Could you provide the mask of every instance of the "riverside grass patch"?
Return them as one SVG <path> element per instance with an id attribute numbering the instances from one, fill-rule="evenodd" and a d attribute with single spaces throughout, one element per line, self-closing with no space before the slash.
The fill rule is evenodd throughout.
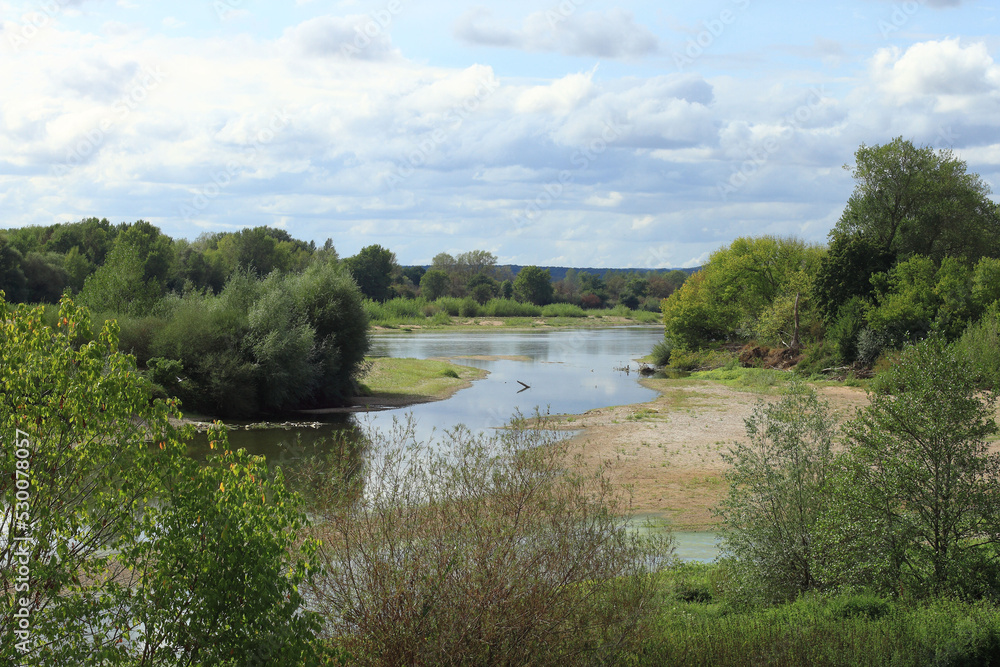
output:
<path id="1" fill-rule="evenodd" d="M 622 318 L 644 324 L 658 324 L 660 317 L 658 313 L 642 310 L 633 310 L 621 305 L 605 310 L 586 310 L 575 304 L 563 303 L 554 303 L 541 306 L 505 298 L 493 298 L 481 304 L 471 297 L 441 297 L 433 301 L 420 297 L 411 299 L 399 297 L 383 302 L 367 299 L 362 303 L 371 325 L 387 328 L 396 328 L 408 326 L 444 326 L 457 324 L 451 318 L 501 318 L 508 320 L 507 324 L 518 326 L 531 326 L 534 319 L 544 318 L 547 324 L 558 326 L 572 325 L 577 322 L 590 319 Z"/>
<path id="2" fill-rule="evenodd" d="M 775 607 L 742 608 L 729 603 L 725 597 L 726 569 L 725 564 L 685 564 L 666 573 L 657 618 L 643 645 L 626 663 L 639 666 L 700 665 L 717 667 L 761 665 L 788 666 L 859 666 L 1000 665 L 1000 608 L 989 601 L 970 602 L 949 598 L 934 598 L 917 602 L 906 599 L 889 600 L 865 591 L 845 592 L 832 595 L 811 594 Z"/>

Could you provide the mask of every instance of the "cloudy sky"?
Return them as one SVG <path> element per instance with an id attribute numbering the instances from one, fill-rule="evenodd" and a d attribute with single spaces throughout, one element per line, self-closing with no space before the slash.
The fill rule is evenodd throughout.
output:
<path id="1" fill-rule="evenodd" d="M 331 237 L 343 257 L 375 242 L 391 249 L 403 264 L 428 263 L 437 252 L 492 251 L 502 263 L 653 268 L 700 265 L 710 252 L 742 235 L 776 234 L 823 242 L 854 186 L 847 165 L 858 147 L 902 136 L 918 144 L 950 149 L 997 190 L 1000 185 L 1000 4 L 983 0 L 839 0 L 821 3 L 751 0 L 620 2 L 569 0 L 468 3 L 433 0 L 324 1 L 204 0 L 155 3 L 147 0 L 0 0 L 0 228 L 107 217 L 113 222 L 149 220 L 174 237 L 194 238 L 203 232 L 270 224 L 317 243 Z"/>

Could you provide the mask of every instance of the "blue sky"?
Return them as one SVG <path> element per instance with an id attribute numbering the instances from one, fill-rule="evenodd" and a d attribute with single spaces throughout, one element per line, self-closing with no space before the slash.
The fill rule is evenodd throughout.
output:
<path id="1" fill-rule="evenodd" d="M 332 240 L 343 257 L 375 242 L 392 249 L 402 264 L 428 263 L 437 252 L 492 251 L 502 263 L 651 268 L 699 265 L 714 250 L 742 235 L 776 234 L 823 243 L 854 187 L 849 169 L 855 149 L 901 136 L 918 144 L 950 149 L 995 189 L 1000 185 L 1000 5 L 959 0 L 848 0 L 813 4 L 755 0 L 641 3 L 576 0 L 465 3 L 408 0 L 271 2 L 239 0 L 157 3 L 134 0 L 0 1 L 0 228 L 51 223 L 97 216 L 120 222 L 145 218 L 176 238 L 257 225 L 281 226 L 300 239 Z"/>

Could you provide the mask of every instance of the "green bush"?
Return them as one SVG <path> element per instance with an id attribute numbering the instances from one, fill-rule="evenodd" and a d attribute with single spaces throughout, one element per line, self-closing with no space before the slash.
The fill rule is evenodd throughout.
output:
<path id="1" fill-rule="evenodd" d="M 994 390 L 1000 388 L 1000 330 L 1000 305 L 994 302 L 980 320 L 968 327 L 956 344 L 956 353 L 969 364 L 980 386 Z"/>
<path id="2" fill-rule="evenodd" d="M 864 311 L 865 301 L 858 297 L 854 297 L 840 307 L 836 319 L 828 328 L 826 334 L 826 340 L 833 344 L 842 363 L 849 364 L 856 360 L 858 355 L 857 340 L 860 333 L 866 326 Z"/>
<path id="3" fill-rule="evenodd" d="M 541 315 L 545 317 L 568 317 L 575 318 L 588 316 L 587 312 L 580 307 L 574 304 L 562 303 L 555 303 L 542 306 Z"/>
<path id="4" fill-rule="evenodd" d="M 903 667 L 923 667 L 927 665 L 1000 665 L 1000 610 L 994 604 L 961 602 L 944 598 L 918 604 L 907 601 L 888 602 L 852 593 L 828 597 L 809 595 L 776 607 L 739 609 L 718 604 L 669 600 L 662 605 L 658 624 L 650 631 L 642 648 L 633 655 L 628 663 L 642 666 L 677 665 L 710 665 L 717 667 L 756 665 L 842 667 L 893 665 Z"/>
<path id="5" fill-rule="evenodd" d="M 421 665 L 523 665 L 616 664 L 623 650 L 635 649 L 646 628 L 659 580 L 648 564 L 671 555 L 670 538 L 637 536 L 620 518 L 627 505 L 621 489 L 603 474 L 581 476 L 565 468 L 570 444 L 551 431 L 530 427 L 519 418 L 496 435 L 476 435 L 461 427 L 446 434 L 443 442 L 420 443 L 413 438 L 413 423 L 397 424 L 391 432 L 373 431 L 363 476 L 352 483 L 366 488 L 365 502 L 343 503 L 342 474 L 325 474 L 320 482 L 330 501 L 320 501 L 314 536 L 321 540 L 320 558 L 324 568 L 310 592 L 336 648 L 351 656 L 351 665 Z"/>
<path id="6" fill-rule="evenodd" d="M 454 317 L 459 316 L 463 300 L 455 297 L 439 297 L 434 303 L 442 310 L 450 316 Z"/>
<path id="7" fill-rule="evenodd" d="M 480 308 L 479 314 L 483 316 L 498 317 L 539 317 L 542 313 L 542 308 L 529 303 L 525 303 L 510 299 L 495 298 L 490 300 Z"/>
<path id="8" fill-rule="evenodd" d="M 669 341 L 665 340 L 654 345 L 651 355 L 654 365 L 661 366 L 666 366 L 671 360 L 672 345 Z"/>
<path id="9" fill-rule="evenodd" d="M 477 301 L 471 297 L 466 297 L 461 300 L 458 314 L 463 317 L 475 317 L 479 315 L 480 311 L 480 307 Z"/>

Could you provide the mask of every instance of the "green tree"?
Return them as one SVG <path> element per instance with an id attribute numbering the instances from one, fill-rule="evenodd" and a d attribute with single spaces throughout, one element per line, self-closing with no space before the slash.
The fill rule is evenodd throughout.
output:
<path id="1" fill-rule="evenodd" d="M 760 337 L 764 342 L 791 346 L 799 330 L 811 330 L 819 318 L 812 296 L 812 281 L 823 255 L 824 249 L 798 240 L 766 237 L 741 238 L 712 254 L 707 265 L 662 303 L 667 337 L 683 347 L 696 348 L 716 340 L 744 340 Z"/>
<path id="2" fill-rule="evenodd" d="M 420 281 L 421 294 L 429 301 L 433 301 L 448 294 L 451 283 L 448 275 L 445 271 L 437 269 L 429 269 L 422 277 Z"/>
<path id="3" fill-rule="evenodd" d="M 823 557 L 816 547 L 820 516 L 824 514 L 833 462 L 832 445 L 836 429 L 826 403 L 819 401 L 814 390 L 803 384 L 795 384 L 781 400 L 773 404 L 758 403 L 752 415 L 745 420 L 747 442 L 735 442 L 722 459 L 731 466 L 725 477 L 730 484 L 728 497 L 718 506 L 717 513 L 723 521 L 722 551 L 735 560 L 740 597 L 779 602 L 790 599 L 805 591 L 818 587 L 817 566 Z"/>
<path id="4" fill-rule="evenodd" d="M 378 245 L 370 245 L 360 250 L 358 254 L 343 261 L 364 295 L 376 301 L 385 301 L 392 298 L 392 286 L 395 275 L 399 270 L 394 253 Z"/>
<path id="5" fill-rule="evenodd" d="M 99 664 L 118 665 L 242 664 L 303 664 L 316 627 L 314 617 L 301 611 L 295 588 L 309 573 L 309 552 L 292 559 L 288 549 L 304 519 L 293 496 L 284 489 L 279 472 L 271 482 L 262 461 L 226 451 L 224 432 L 216 437 L 225 453 L 205 469 L 187 455 L 187 431 L 173 426 L 179 416 L 175 405 L 151 400 L 151 388 L 128 356 L 117 352 L 117 323 L 109 320 L 95 337 L 89 330 L 89 314 L 64 297 L 55 331 L 44 325 L 42 308 L 10 307 L 0 298 L 0 430 L 10 445 L 0 448 L 0 466 L 18 474 L 0 476 L 0 592 L 0 661 L 37 665 Z M 20 609 L 29 609 L 31 638 L 19 651 Z"/>
<path id="6" fill-rule="evenodd" d="M 26 280 L 22 267 L 23 255 L 14 245 L 10 243 L 6 235 L 0 233 L 0 289 L 6 293 L 11 301 L 20 302 L 26 298 Z"/>
<path id="7" fill-rule="evenodd" d="M 141 649 L 123 650 L 129 664 L 148 665 L 214 664 L 219 665 L 285 665 L 292 667 L 317 663 L 312 639 L 319 630 L 319 615 L 303 610 L 304 601 L 298 589 L 313 574 L 315 543 L 307 541 L 298 558 L 291 560 L 297 531 L 306 526 L 297 497 L 286 489 L 280 467 L 272 478 L 263 458 L 228 450 L 224 427 L 208 433 L 214 448 L 222 453 L 209 459 L 208 466 L 191 458 L 178 458 L 164 480 L 163 502 L 143 515 L 146 539 L 134 545 L 122 556 L 145 566 L 138 571 L 137 595 L 128 595 L 127 626 L 140 629 Z"/>
<path id="8" fill-rule="evenodd" d="M 1000 299 L 1000 258 L 990 258 L 984 257 L 975 265 L 972 282 L 972 295 L 973 303 L 980 312 L 984 311 L 991 305 Z"/>
<path id="9" fill-rule="evenodd" d="M 466 285 L 467 291 L 478 303 L 483 304 L 498 295 L 499 289 L 499 284 L 496 280 L 485 274 L 480 273 L 473 276 Z"/>
<path id="10" fill-rule="evenodd" d="M 994 395 L 980 392 L 970 367 L 941 336 L 933 336 L 905 349 L 897 363 L 878 376 L 869 394 L 870 404 L 845 426 L 846 452 L 839 460 L 831 510 L 825 520 L 824 539 L 831 551 L 826 574 L 832 582 L 875 586 L 886 592 L 936 593 L 999 594 L 996 549 L 1000 539 L 1000 456 L 990 451 L 989 440 L 996 432 Z"/>
<path id="11" fill-rule="evenodd" d="M 528 266 L 522 268 L 518 273 L 513 283 L 515 297 L 519 300 L 529 302 L 536 305 L 544 305 L 550 302 L 553 294 L 553 289 L 549 269 L 541 269 L 536 266 Z"/>
<path id="12" fill-rule="evenodd" d="M 895 256 L 870 238 L 841 234 L 832 232 L 828 251 L 821 261 L 814 282 L 817 307 L 827 323 L 832 323 L 836 318 L 842 306 L 855 297 L 866 299 L 873 295 L 874 289 L 870 277 L 877 273 L 888 272 L 894 262 Z"/>
<path id="13" fill-rule="evenodd" d="M 74 246 L 63 256 L 62 263 L 64 269 L 67 275 L 69 287 L 76 293 L 82 289 L 86 279 L 95 269 L 92 263 L 79 251 L 78 247 Z"/>
<path id="14" fill-rule="evenodd" d="M 930 331 L 939 303 L 935 290 L 937 269 L 929 257 L 918 255 L 896 265 L 886 274 L 877 274 L 871 279 L 876 288 L 876 296 L 866 309 L 866 317 L 872 329 L 886 337 L 890 345 L 898 346 L 905 342 L 922 338 Z"/>
<path id="15" fill-rule="evenodd" d="M 35 303 L 57 303 L 62 293 L 70 283 L 69 275 L 63 265 L 63 257 L 56 253 L 44 253 L 32 252 L 25 256 L 22 264 L 27 286 L 27 301 Z"/>
<path id="16" fill-rule="evenodd" d="M 966 163 L 954 157 L 950 150 L 935 150 L 930 147 L 917 147 L 899 137 L 885 145 L 862 146 L 856 151 L 853 175 L 856 186 L 832 234 L 864 238 L 901 260 L 917 253 L 930 257 L 938 264 L 948 254 L 972 263 L 984 256 L 997 256 L 1000 252 L 1000 221 L 996 206 L 989 198 L 989 188 L 978 175 L 967 173 Z"/>
<path id="17" fill-rule="evenodd" d="M 147 314 L 152 311 L 162 295 L 162 285 L 155 279 L 146 279 L 144 265 L 139 248 L 125 244 L 116 244 L 108 256 L 107 261 L 86 279 L 79 297 L 82 304 L 98 312 L 107 312 L 119 314 L 140 315 Z"/>

